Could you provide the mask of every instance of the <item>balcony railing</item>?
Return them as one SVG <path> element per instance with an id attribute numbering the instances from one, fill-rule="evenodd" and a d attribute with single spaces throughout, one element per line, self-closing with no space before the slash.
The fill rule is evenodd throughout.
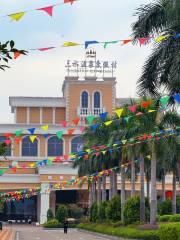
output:
<path id="1" fill-rule="evenodd" d="M 105 112 L 105 108 L 82 108 L 78 107 L 77 110 L 77 115 L 80 116 L 85 116 L 92 115 L 97 116 L 102 113 Z"/>

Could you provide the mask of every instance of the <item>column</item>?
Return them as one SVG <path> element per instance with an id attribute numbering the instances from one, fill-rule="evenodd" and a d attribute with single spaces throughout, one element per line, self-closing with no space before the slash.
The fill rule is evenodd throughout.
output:
<path id="1" fill-rule="evenodd" d="M 53 108 L 53 124 L 55 124 L 56 112 L 56 108 Z"/>
<path id="2" fill-rule="evenodd" d="M 44 123 L 43 122 L 43 114 L 42 110 L 43 110 L 41 106 L 40 108 L 40 124 Z"/>
<path id="3" fill-rule="evenodd" d="M 27 107 L 27 124 L 31 123 L 30 122 L 30 107 Z"/>
<path id="4" fill-rule="evenodd" d="M 40 224 L 42 224 L 46 222 L 47 220 L 47 212 L 49 208 L 50 200 L 49 202 L 50 198 L 50 193 L 48 189 L 49 189 L 49 184 L 47 183 L 42 183 L 41 186 L 40 204 Z"/>
<path id="5" fill-rule="evenodd" d="M 50 196 L 50 208 L 52 211 L 55 218 L 56 204 L 56 191 L 51 191 Z"/>

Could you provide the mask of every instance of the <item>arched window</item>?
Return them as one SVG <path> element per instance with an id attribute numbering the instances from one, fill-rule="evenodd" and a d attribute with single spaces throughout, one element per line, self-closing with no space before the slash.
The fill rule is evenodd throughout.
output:
<path id="1" fill-rule="evenodd" d="M 22 141 L 22 156 L 28 157 L 28 156 L 30 157 L 31 156 L 33 157 L 38 156 L 38 141 L 36 138 L 32 144 L 31 139 L 30 141 L 29 136 L 27 136 L 23 138 Z"/>
<path id="2" fill-rule="evenodd" d="M 48 156 L 62 156 L 63 154 L 63 140 L 61 139 L 59 139 L 55 136 L 51 137 L 48 140 L 48 150 L 47 152 Z"/>
<path id="3" fill-rule="evenodd" d="M 81 107 L 84 108 L 88 108 L 88 93 L 85 91 L 83 91 L 81 97 Z"/>
<path id="4" fill-rule="evenodd" d="M 6 148 L 5 156 L 6 155 L 7 156 L 11 156 L 11 144 L 9 144 Z M 4 143 L 4 142 L 6 139 L 6 137 L 2 136 L 0 136 L 0 143 Z"/>
<path id="5" fill-rule="evenodd" d="M 73 138 L 71 142 L 71 152 L 74 153 L 79 152 L 77 151 L 82 151 L 83 149 L 83 140 L 81 136 L 79 136 L 74 138 Z"/>
<path id="6" fill-rule="evenodd" d="M 100 101 L 100 93 L 96 91 L 94 94 L 94 108 L 100 108 L 100 104 L 101 106 Z"/>

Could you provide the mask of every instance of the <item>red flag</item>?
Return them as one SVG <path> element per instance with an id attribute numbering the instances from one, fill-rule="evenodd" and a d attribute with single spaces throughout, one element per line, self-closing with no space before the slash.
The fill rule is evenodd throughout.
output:
<path id="1" fill-rule="evenodd" d="M 77 0 L 64 0 L 64 4 L 69 3 L 71 3 L 71 5 Z"/>
<path id="2" fill-rule="evenodd" d="M 12 133 L 4 133 L 4 136 L 8 138 L 12 136 Z"/>
<path id="3" fill-rule="evenodd" d="M 19 144 L 21 140 L 21 138 L 19 137 L 15 137 L 14 142 L 15 140 L 15 144 Z"/>
<path id="4" fill-rule="evenodd" d="M 53 11 L 53 7 L 55 6 L 52 6 L 54 5 L 50 6 L 42 8 L 41 8 L 35 10 L 40 10 L 45 11 L 48 15 L 52 17 Z"/>
<path id="5" fill-rule="evenodd" d="M 142 102 L 141 103 L 141 107 L 146 108 L 151 105 L 151 102 L 149 101 L 144 101 Z"/>
<path id="6" fill-rule="evenodd" d="M 56 48 L 54 47 L 48 47 L 44 48 L 40 48 L 37 50 L 41 51 L 45 51 Z"/>
<path id="7" fill-rule="evenodd" d="M 18 51 L 14 52 L 14 59 L 17 59 L 22 53 Z"/>
<path id="8" fill-rule="evenodd" d="M 68 161 L 67 160 L 69 159 L 69 155 L 64 155 L 64 160 Z"/>
<path id="9" fill-rule="evenodd" d="M 74 118 L 72 122 L 75 123 L 73 124 L 77 126 L 80 120 L 79 118 L 75 118 L 75 120 Z"/>
<path id="10" fill-rule="evenodd" d="M 65 121 L 64 120 L 61 124 L 64 128 L 67 127 L 67 122 Z"/>
<path id="11" fill-rule="evenodd" d="M 135 113 L 137 108 L 137 105 L 131 105 L 133 106 L 129 106 L 128 108 L 131 112 Z"/>
<path id="12" fill-rule="evenodd" d="M 72 135 L 75 130 L 76 129 L 68 129 L 68 135 Z"/>
<path id="13" fill-rule="evenodd" d="M 124 45 L 130 42 L 132 42 L 132 40 L 130 39 L 126 39 L 128 40 L 122 40 L 122 45 Z"/>
<path id="14" fill-rule="evenodd" d="M 4 141 L 6 145 L 10 145 L 11 141 L 10 139 L 8 139 L 4 140 Z"/>
<path id="15" fill-rule="evenodd" d="M 141 38 L 137 39 L 139 40 L 140 46 L 146 44 L 149 39 L 149 37 L 144 37 L 146 38 Z"/>

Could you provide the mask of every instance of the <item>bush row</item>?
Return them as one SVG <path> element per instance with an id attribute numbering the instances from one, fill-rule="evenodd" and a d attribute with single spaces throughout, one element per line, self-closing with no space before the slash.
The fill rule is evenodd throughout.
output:
<path id="1" fill-rule="evenodd" d="M 158 233 L 159 239 L 162 240 L 180 240 L 180 223 L 168 223 L 170 224 L 165 224 L 160 226 Z"/>
<path id="2" fill-rule="evenodd" d="M 157 218 L 158 222 L 180 222 L 180 214 L 175 214 L 173 215 L 166 215 L 158 216 L 158 220 Z"/>
<path id="3" fill-rule="evenodd" d="M 50 220 L 43 224 L 43 227 L 46 228 L 63 228 L 64 226 L 62 223 L 58 223 L 60 222 L 56 219 L 51 219 L 53 220 Z M 73 228 L 77 227 L 76 226 L 76 224 L 68 224 L 68 227 Z"/>

